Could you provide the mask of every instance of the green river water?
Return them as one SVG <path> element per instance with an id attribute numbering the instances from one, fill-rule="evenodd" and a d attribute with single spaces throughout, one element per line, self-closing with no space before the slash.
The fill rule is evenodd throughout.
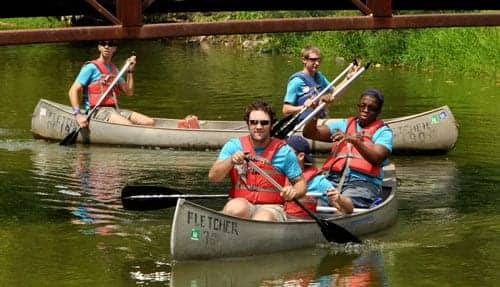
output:
<path id="1" fill-rule="evenodd" d="M 329 110 L 333 117 L 353 115 L 359 92 L 369 86 L 383 90 L 387 99 L 381 117 L 388 118 L 421 112 L 448 104 L 459 124 L 459 139 L 455 148 L 446 155 L 398 155 L 391 158 L 397 168 L 399 212 L 397 223 L 389 229 L 366 237 L 364 245 L 350 248 L 326 245 L 310 249 L 241 259 L 180 263 L 171 261 L 169 242 L 173 209 L 143 212 L 123 210 L 119 199 L 120 191 L 128 182 L 168 186 L 186 193 L 221 193 L 227 191 L 228 183 L 214 184 L 207 181 L 208 169 L 217 155 L 217 151 L 188 151 L 78 145 L 64 148 L 56 142 L 35 141 L 30 133 L 31 114 L 40 97 L 68 104 L 67 91 L 83 62 L 97 56 L 96 46 L 79 44 L 0 46 L 0 286 L 309 286 L 497 286 L 500 279 L 498 268 L 500 260 L 500 157 L 499 79 L 492 77 L 465 77 L 459 74 L 388 67 L 370 67 Z M 131 50 L 137 51 L 136 96 L 121 99 L 121 105 L 153 116 L 179 118 L 195 113 L 199 118 L 241 120 L 245 106 L 255 98 L 264 98 L 280 110 L 288 76 L 302 67 L 297 56 L 260 54 L 229 49 L 157 41 L 125 42 L 119 49 L 115 61 L 119 66 Z M 336 64 L 333 59 L 323 59 L 321 70 L 332 79 L 348 64 Z M 220 205 L 224 202 L 211 200 L 202 203 Z"/>

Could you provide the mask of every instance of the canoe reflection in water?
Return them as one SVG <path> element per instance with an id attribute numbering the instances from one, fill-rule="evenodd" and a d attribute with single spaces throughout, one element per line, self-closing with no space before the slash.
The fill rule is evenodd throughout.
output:
<path id="1" fill-rule="evenodd" d="M 206 261 L 176 262 L 172 267 L 171 282 L 170 286 L 175 287 L 183 286 L 202 287 L 215 286 L 219 287 L 230 286 L 262 286 L 318 287 L 335 286 L 387 286 L 387 281 L 383 266 L 382 255 L 381 251 L 365 250 L 357 250 L 350 254 L 343 248 L 328 245 L 324 248 L 309 249 L 237 259 L 222 259 Z"/>
<path id="2" fill-rule="evenodd" d="M 312 286 L 316 287 L 337 286 L 348 286 L 352 287 L 373 286 L 387 286 L 387 279 L 383 269 L 382 253 L 373 251 L 375 252 L 363 252 L 357 256 L 347 256 L 329 255 L 324 257 L 316 270 L 292 273 L 290 277 L 286 276 L 284 278 L 283 286 Z"/>

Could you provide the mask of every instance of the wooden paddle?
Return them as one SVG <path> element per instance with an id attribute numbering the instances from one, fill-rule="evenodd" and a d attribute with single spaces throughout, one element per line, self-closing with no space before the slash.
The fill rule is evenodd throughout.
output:
<path id="1" fill-rule="evenodd" d="M 125 209 L 141 211 L 154 210 L 167 208 L 175 206 L 179 198 L 199 199 L 216 198 L 227 198 L 229 194 L 185 194 L 172 188 L 160 186 L 142 185 L 128 185 L 123 188 L 121 195 L 122 204 Z"/>
<path id="2" fill-rule="evenodd" d="M 300 116 L 309 108 L 303 107 L 300 111 L 294 114 L 290 114 L 276 123 L 272 128 L 271 135 L 282 139 L 286 137 L 288 131 L 295 126 L 300 122 Z M 355 58 L 352 63 L 346 68 L 332 81 L 321 91 L 317 95 L 312 98 L 312 101 L 315 102 L 324 94 L 332 88 L 332 86 L 348 73 L 353 66 L 357 66 L 359 64 Z"/>
<path id="3" fill-rule="evenodd" d="M 90 111 L 87 116 L 87 121 L 90 121 L 90 119 L 93 113 L 97 111 L 97 109 L 105 98 L 123 75 L 127 70 L 131 62 L 127 61 L 126 62 L 122 68 L 107 89 L 100 98 L 97 103 Z M 81 129 L 80 125 L 78 127 L 67 135 L 60 143 L 60 145 L 64 145 L 65 146 L 74 144 Z M 135 52 L 133 50 L 132 55 L 135 55 Z"/>
<path id="4" fill-rule="evenodd" d="M 324 236 L 329 242 L 333 241 L 339 243 L 348 243 L 346 242 L 362 243 L 362 241 L 357 237 L 341 226 L 333 222 L 325 220 L 320 218 L 314 213 L 302 204 L 298 199 L 294 198 L 293 201 L 311 217 L 319 226 Z M 281 192 L 284 188 L 278 183 L 255 163 L 246 157 L 245 159 L 248 163 L 277 189 Z"/>

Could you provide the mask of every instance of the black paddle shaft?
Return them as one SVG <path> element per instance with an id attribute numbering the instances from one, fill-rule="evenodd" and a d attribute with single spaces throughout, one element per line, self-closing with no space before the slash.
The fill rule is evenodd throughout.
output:
<path id="1" fill-rule="evenodd" d="M 162 209 L 175 206 L 178 198 L 197 199 L 227 198 L 229 194 L 184 194 L 177 190 L 168 187 L 148 185 L 128 185 L 123 188 L 121 195 L 122 204 L 124 209 L 142 211 Z"/>
<path id="2" fill-rule="evenodd" d="M 333 222 L 321 219 L 314 213 L 302 204 L 299 200 L 294 198 L 293 201 L 302 209 L 312 218 L 314 219 L 319 226 L 325 238 L 326 239 L 331 242 L 332 241 L 339 243 L 346 243 L 348 242 L 361 243 L 362 241 L 354 235 L 344 228 L 337 224 Z M 244 159 L 260 174 L 280 191 L 284 188 L 278 183 L 255 163 L 251 160 L 247 158 Z"/>

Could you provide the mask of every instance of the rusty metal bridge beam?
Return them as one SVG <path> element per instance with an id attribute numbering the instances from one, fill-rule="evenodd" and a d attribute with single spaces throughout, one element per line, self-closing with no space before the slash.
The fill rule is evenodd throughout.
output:
<path id="1" fill-rule="evenodd" d="M 58 42 L 65 42 L 95 40 L 110 38 L 119 39 L 148 39 L 169 37 L 213 35 L 247 34 L 307 31 L 357 30 L 422 28 L 445 27 L 500 26 L 500 13 L 482 14 L 470 13 L 462 14 L 433 14 L 411 15 L 398 15 L 390 17 L 357 16 L 349 17 L 286 18 L 280 19 L 247 20 L 203 23 L 167 23 L 125 27 L 121 25 L 61 28 L 41 29 L 9 30 L 0 31 L 0 45 Z"/>

